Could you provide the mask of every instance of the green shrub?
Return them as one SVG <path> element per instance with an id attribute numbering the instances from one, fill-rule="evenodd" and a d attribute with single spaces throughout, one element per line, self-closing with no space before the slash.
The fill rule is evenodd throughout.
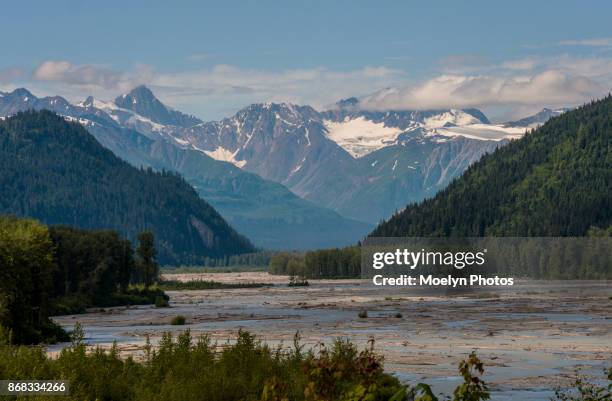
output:
<path id="1" fill-rule="evenodd" d="M 169 303 L 167 299 L 162 296 L 157 296 L 155 299 L 155 307 L 159 308 L 168 307 L 169 307 Z"/>
<path id="2" fill-rule="evenodd" d="M 360 312 L 359 310 L 358 317 L 362 319 L 368 318 L 368 314 L 367 310 L 361 310 Z"/>
<path id="3" fill-rule="evenodd" d="M 240 331 L 235 343 L 218 347 L 205 335 L 194 341 L 188 330 L 175 337 L 165 332 L 156 350 L 147 342 L 143 362 L 120 358 L 116 345 L 108 352 L 98 348 L 88 352 L 83 342 L 83 330 L 77 325 L 73 333 L 73 344 L 61 351 L 57 358 L 49 357 L 42 347 L 35 347 L 0 345 L 0 379 L 18 378 L 25 379 L 70 380 L 70 395 L 63 398 L 68 401 L 85 400 L 108 400 L 231 401 L 236 400 L 263 401 L 366 400 L 379 401 L 438 400 L 430 386 L 423 383 L 412 386 L 403 386 L 396 378 L 384 372 L 383 359 L 370 347 L 362 351 L 349 341 L 338 339 L 330 347 L 322 346 L 317 352 L 311 351 L 304 352 L 297 335 L 292 349 L 271 348 L 247 332 Z M 459 367 L 463 382 L 455 389 L 453 397 L 439 397 L 455 401 L 481 401 L 489 399 L 488 389 L 482 378 L 484 366 L 473 352 Z M 609 400 L 612 371 L 607 371 L 607 382 L 592 384 L 579 377 L 572 389 L 557 392 L 557 399 L 564 401 Z"/>
<path id="4" fill-rule="evenodd" d="M 179 315 L 172 318 L 170 324 L 173 325 L 184 325 L 186 321 L 186 319 L 184 316 L 180 315 Z"/>
<path id="5" fill-rule="evenodd" d="M 602 380 L 596 380 L 596 382 L 590 382 L 579 372 L 576 373 L 575 381 L 570 389 L 565 389 L 557 388 L 555 391 L 556 400 L 563 401 L 608 401 L 612 399 L 612 368 L 604 369 L 605 378 Z"/>

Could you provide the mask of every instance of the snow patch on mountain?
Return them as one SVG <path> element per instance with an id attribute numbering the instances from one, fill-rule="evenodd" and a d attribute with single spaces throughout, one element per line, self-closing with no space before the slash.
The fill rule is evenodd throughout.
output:
<path id="1" fill-rule="evenodd" d="M 386 127 L 384 123 L 376 123 L 361 116 L 353 119 L 347 118 L 340 122 L 336 122 L 329 120 L 323 121 L 327 131 L 327 137 L 343 148 L 355 158 L 360 158 L 374 151 L 382 148 L 394 143 L 402 130 L 396 127 Z"/>
<path id="2" fill-rule="evenodd" d="M 88 119 L 82 118 L 78 118 L 67 115 L 62 115 L 62 116 L 66 121 L 71 122 L 75 122 L 85 127 L 89 126 L 93 126 L 92 127 L 96 125 L 96 123 Z"/>
<path id="3" fill-rule="evenodd" d="M 450 125 L 459 125 L 478 124 L 482 122 L 470 114 L 464 112 L 460 110 L 452 109 L 450 110 L 430 117 L 425 119 L 424 124 L 425 128 L 430 129 L 439 128 L 444 127 Z"/>
<path id="4" fill-rule="evenodd" d="M 465 137 L 470 139 L 500 141 L 506 139 L 515 139 L 521 137 L 527 130 L 523 127 L 513 127 L 490 124 L 463 110 L 452 109 L 432 114 L 425 118 L 421 118 L 417 115 L 412 115 L 413 121 L 399 123 L 391 118 L 388 112 L 385 116 L 385 120 L 381 121 L 369 116 L 348 116 L 341 120 L 325 120 L 324 124 L 327 131 L 326 136 L 343 148 L 354 158 L 360 158 L 379 149 L 403 143 L 411 138 L 426 137 L 437 143 L 443 143 L 453 137 Z M 388 120 L 394 121 L 390 125 Z"/>
<path id="5" fill-rule="evenodd" d="M 432 136 L 441 135 L 447 137 L 451 137 L 462 136 L 470 139 L 500 141 L 506 139 L 517 139 L 525 135 L 526 129 L 522 127 L 506 127 L 502 125 L 484 124 L 468 124 L 470 125 L 445 127 L 433 129 L 427 136 Z"/>
<path id="6" fill-rule="evenodd" d="M 244 167 L 248 161 L 244 160 L 236 160 L 235 156 L 237 155 L 238 149 L 236 152 L 232 152 L 222 147 L 218 147 L 212 151 L 208 151 L 204 150 L 203 152 L 214 159 L 222 161 L 229 162 L 240 168 Z"/>

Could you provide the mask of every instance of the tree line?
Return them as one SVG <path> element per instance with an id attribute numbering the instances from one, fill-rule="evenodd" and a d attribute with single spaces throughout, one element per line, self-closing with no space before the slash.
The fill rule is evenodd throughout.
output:
<path id="1" fill-rule="evenodd" d="M 130 241 L 120 237 L 116 232 L 108 230 L 85 230 L 64 226 L 46 226 L 35 220 L 0 215 L 0 334 L 14 343 L 31 343 L 65 339 L 65 333 L 50 320 L 49 316 L 56 314 L 82 312 L 88 306 L 106 306 L 135 303 L 152 303 L 155 297 L 165 295 L 159 290 L 149 288 L 157 279 L 159 269 L 157 262 L 153 233 L 143 231 L 138 237 L 138 245 L 135 253 Z"/>
<path id="2" fill-rule="evenodd" d="M 273 255 L 277 253 L 276 251 L 260 250 L 261 251 L 232 255 L 226 255 L 220 258 L 208 257 L 204 257 L 201 262 L 196 266 L 187 266 L 183 265 L 179 266 L 165 266 L 166 269 L 171 270 L 175 269 L 180 270 L 186 270 L 188 269 L 195 270 L 200 267 L 203 268 L 209 267 L 213 268 L 226 267 L 268 266 Z"/>
<path id="3" fill-rule="evenodd" d="M 269 271 L 272 274 L 295 276 L 314 279 L 331 278 L 352 278 L 359 277 L 361 272 L 361 252 L 358 246 L 328 249 L 309 251 L 304 253 L 292 252 L 283 252 L 275 254 L 270 260 Z"/>
<path id="4" fill-rule="evenodd" d="M 591 228 L 585 237 L 575 238 L 564 237 L 554 238 L 510 238 L 500 239 L 493 237 L 487 237 L 467 239 L 463 245 L 458 242 L 452 246 L 453 241 L 435 241 L 435 239 L 412 239 L 410 247 L 414 249 L 433 247 L 432 249 L 442 253 L 446 251 L 459 252 L 488 250 L 485 266 L 480 268 L 479 272 L 509 276 L 542 279 L 612 279 L 612 271 L 610 267 L 612 260 L 612 229 Z M 278 253 L 272 257 L 269 266 L 269 273 L 315 279 L 334 278 L 360 278 L 362 271 L 362 250 L 369 259 L 372 249 L 383 250 L 382 246 L 372 247 L 366 243 L 359 246 L 319 250 L 302 253 Z M 439 274 L 443 275 L 459 273 L 453 267 L 432 265 L 419 267 L 418 272 L 422 274 Z M 387 251 L 393 251 L 398 245 L 388 246 Z"/>

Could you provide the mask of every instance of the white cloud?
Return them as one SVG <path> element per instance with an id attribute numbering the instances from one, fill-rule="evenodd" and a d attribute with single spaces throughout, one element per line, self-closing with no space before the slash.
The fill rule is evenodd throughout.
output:
<path id="1" fill-rule="evenodd" d="M 559 42 L 558 45 L 563 46 L 577 46 L 600 47 L 612 47 L 612 38 L 594 38 L 592 39 L 568 40 Z"/>
<path id="2" fill-rule="evenodd" d="M 144 82 L 150 77 L 146 72 L 147 68 L 138 68 L 134 71 L 129 73 L 119 72 L 103 66 L 87 64 L 81 65 L 76 65 L 64 60 L 49 60 L 41 63 L 32 73 L 32 77 L 35 81 L 52 82 L 56 82 L 60 84 L 83 87 L 85 89 L 95 90 L 99 89 L 110 90 L 124 90 Z"/>
<path id="3" fill-rule="evenodd" d="M 421 109 L 455 107 L 477 107 L 501 105 L 507 106 L 520 105 L 549 105 L 572 104 L 586 101 L 604 93 L 606 89 L 599 84 L 584 76 L 575 76 L 569 75 L 559 70 L 550 69 L 534 74 L 507 76 L 481 75 L 442 75 L 416 85 L 376 93 L 363 99 L 362 103 L 363 107 L 371 109 Z"/>

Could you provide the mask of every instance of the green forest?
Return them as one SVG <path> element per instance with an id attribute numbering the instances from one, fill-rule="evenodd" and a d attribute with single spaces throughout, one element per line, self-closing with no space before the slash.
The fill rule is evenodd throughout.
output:
<path id="1" fill-rule="evenodd" d="M 48 227 L 34 220 L 0 216 L 0 308 L 0 340 L 15 344 L 30 344 L 45 342 L 65 341 L 68 335 L 48 318 L 52 315 L 83 312 L 89 306 L 110 306 L 132 304 L 153 304 L 158 297 L 168 298 L 161 290 L 149 286 L 157 280 L 158 268 L 152 232 L 140 233 L 138 246 L 135 253 L 130 241 L 122 238 L 114 231 L 91 231 L 62 226 Z"/>
<path id="2" fill-rule="evenodd" d="M 166 264 L 197 264 L 209 258 L 218 258 L 255 251 L 250 242 L 231 228 L 212 206 L 200 198 L 193 188 L 175 173 L 138 169 L 121 160 L 109 150 L 103 147 L 78 123 L 69 121 L 49 111 L 27 111 L 0 122 L 0 213 L 34 218 L 51 225 L 63 224 L 86 229 L 113 229 L 133 242 L 141 231 L 152 231 L 155 236 L 160 262 Z"/>
<path id="3" fill-rule="evenodd" d="M 411 205 L 378 226 L 370 235 L 378 237 L 405 236 L 479 237 L 484 236 L 585 236 L 592 227 L 607 230 L 612 224 L 612 95 L 601 100 L 595 101 L 551 119 L 541 127 L 483 157 L 437 195 L 418 204 Z"/>

